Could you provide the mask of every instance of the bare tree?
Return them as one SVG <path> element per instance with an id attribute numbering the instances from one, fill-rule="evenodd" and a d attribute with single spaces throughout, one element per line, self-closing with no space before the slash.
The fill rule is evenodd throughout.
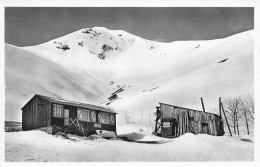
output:
<path id="1" fill-rule="evenodd" d="M 239 98 L 235 97 L 229 97 L 231 98 L 226 98 L 224 101 L 224 105 L 227 110 L 224 112 L 228 113 L 227 115 L 229 122 L 230 120 L 233 124 L 232 127 L 233 125 L 234 134 L 238 133 L 239 136 L 239 127 L 238 123 L 239 115 Z"/>
<path id="2" fill-rule="evenodd" d="M 239 129 L 238 116 L 238 111 L 240 110 L 236 110 L 235 119 L 236 124 L 237 128 L 236 126 L 237 130 L 238 136 L 239 134 Z"/>
<path id="3" fill-rule="evenodd" d="M 250 125 L 254 123 L 254 100 L 252 96 L 250 95 L 243 95 L 245 96 L 234 97 L 230 97 L 225 99 L 224 102 L 224 106 L 225 106 L 228 119 L 228 121 L 231 121 L 232 123 L 231 127 L 233 127 L 234 133 L 235 135 L 237 132 L 238 136 L 240 134 L 239 127 L 246 127 L 247 132 L 248 136 L 250 133 Z"/>
<path id="4" fill-rule="evenodd" d="M 250 133 L 250 125 L 248 124 L 253 123 L 254 123 L 254 100 L 252 96 L 251 95 L 247 95 L 245 96 L 240 96 L 239 100 L 240 102 L 240 109 L 244 119 L 243 118 L 243 122 L 244 122 L 246 126 L 248 136 Z"/>

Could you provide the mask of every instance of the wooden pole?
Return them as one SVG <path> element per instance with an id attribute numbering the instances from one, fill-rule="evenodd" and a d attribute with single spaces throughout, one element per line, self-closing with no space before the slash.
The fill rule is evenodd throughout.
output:
<path id="1" fill-rule="evenodd" d="M 219 98 L 219 112 L 220 118 L 222 121 L 221 107 L 221 98 Z M 219 129 L 220 134 L 222 134 L 222 129 L 224 131 L 223 123 L 220 123 L 220 128 L 219 126 L 220 131 Z"/>
<path id="2" fill-rule="evenodd" d="M 221 98 L 219 98 L 219 114 L 221 119 L 222 119 L 221 108 Z"/>
<path id="3" fill-rule="evenodd" d="M 155 134 L 157 132 L 157 128 L 158 118 L 158 108 L 156 106 L 157 111 L 156 109 L 156 118 L 155 122 L 156 120 L 155 127 Z"/>
<path id="4" fill-rule="evenodd" d="M 159 114 L 160 110 L 158 109 L 161 107 L 156 107 L 156 120 L 155 129 L 155 133 L 157 133 L 158 129 L 159 131 L 160 125 L 158 128 L 158 122 L 160 118 Z"/>
<path id="5" fill-rule="evenodd" d="M 229 131 L 231 136 L 232 136 L 232 135 L 229 124 L 227 120 L 227 119 L 223 106 L 221 101 L 221 97 L 220 96 L 219 100 L 221 108 L 223 112 L 223 114 L 225 118 Z"/>
<path id="6" fill-rule="evenodd" d="M 203 112 L 205 112 L 205 109 L 202 97 L 201 96 L 201 101 L 203 109 Z"/>

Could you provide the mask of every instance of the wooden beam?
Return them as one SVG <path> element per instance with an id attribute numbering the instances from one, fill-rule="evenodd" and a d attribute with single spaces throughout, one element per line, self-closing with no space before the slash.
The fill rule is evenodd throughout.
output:
<path id="1" fill-rule="evenodd" d="M 155 128 L 155 132 L 157 132 L 159 128 L 157 128 L 159 118 L 158 120 L 159 117 L 158 116 L 159 107 L 156 107 L 156 119 Z"/>
<path id="2" fill-rule="evenodd" d="M 222 119 L 221 110 L 221 96 L 219 99 L 219 114 L 221 119 Z"/>
<path id="3" fill-rule="evenodd" d="M 158 131 L 161 126 L 160 124 L 156 130 L 156 133 Z"/>
<path id="4" fill-rule="evenodd" d="M 227 119 L 223 106 L 221 100 L 221 96 L 219 99 L 221 108 L 223 112 L 223 114 L 225 118 L 229 131 L 231 136 L 232 136 L 232 135 L 229 124 L 227 120 Z"/>
<path id="5" fill-rule="evenodd" d="M 202 97 L 201 96 L 201 100 L 203 111 L 204 113 L 205 111 L 205 109 Z"/>

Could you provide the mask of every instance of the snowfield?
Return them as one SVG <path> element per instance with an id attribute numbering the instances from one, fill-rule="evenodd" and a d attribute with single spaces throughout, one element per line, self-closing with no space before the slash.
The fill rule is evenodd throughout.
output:
<path id="1" fill-rule="evenodd" d="M 254 31 L 252 30 L 240 33 L 226 38 L 203 41 L 176 41 L 169 43 L 164 43 L 147 40 L 121 30 L 111 30 L 101 27 L 86 28 L 36 46 L 19 47 L 8 44 L 5 45 L 5 120 L 22 122 L 22 115 L 21 108 L 36 94 L 40 94 L 63 99 L 108 107 L 117 112 L 117 132 L 120 136 L 124 136 L 137 142 L 130 142 L 119 140 L 98 140 L 94 141 L 76 137 L 78 140 L 70 140 L 46 134 L 41 131 L 5 132 L 5 155 L 6 161 L 109 161 L 234 161 L 254 161 L 254 143 L 253 136 L 230 137 L 225 129 L 226 136 L 218 137 L 206 135 L 194 135 L 189 133 L 174 139 L 168 139 L 152 136 L 151 133 L 155 126 L 154 113 L 159 102 L 195 109 L 202 110 L 200 97 L 203 97 L 206 111 L 218 114 L 218 97 L 233 97 L 243 95 L 254 95 Z M 152 144 L 142 143 L 140 142 L 157 141 L 162 144 Z M 253 132 L 254 127 L 250 127 Z"/>
<path id="2" fill-rule="evenodd" d="M 138 162 L 142 161 L 146 162 L 167 161 L 246 161 L 254 161 L 254 142 L 250 136 L 243 136 L 243 139 L 247 139 L 247 142 L 238 137 L 232 137 L 226 136 L 216 137 L 203 134 L 199 135 L 195 135 L 188 133 L 178 138 L 168 139 L 158 137 L 143 133 L 137 132 L 128 134 L 125 136 L 131 136 L 133 140 L 142 141 L 154 141 L 163 140 L 168 142 L 160 144 L 151 144 L 130 142 L 119 140 L 107 140 L 103 139 L 93 140 L 84 140 L 84 138 L 75 137 L 78 140 L 71 140 L 51 135 L 41 131 L 22 131 L 18 132 L 6 132 L 5 137 L 6 141 L 5 146 L 5 160 L 8 162 L 18 161 L 19 162 L 25 161 L 48 162 L 65 161 L 82 162 L 86 162 L 90 161 L 95 162 Z M 135 137 L 133 136 L 143 136 L 141 137 Z"/>
<path id="3" fill-rule="evenodd" d="M 36 46 L 20 47 L 6 44 L 5 52 L 6 110 L 6 120 L 12 120 L 21 122 L 22 115 L 20 110 L 29 99 L 36 94 L 40 94 L 53 97 L 59 97 L 68 100 L 105 106 L 114 109 L 118 114 L 117 123 L 121 125 L 125 124 L 125 113 L 131 113 L 135 122 L 148 126 L 153 118 L 153 113 L 159 102 L 195 109 L 202 110 L 200 97 L 203 97 L 206 111 L 214 113 L 218 108 L 218 98 L 249 94 L 254 95 L 254 77 L 253 30 L 240 33 L 226 38 L 204 41 L 176 41 L 169 43 L 163 43 L 147 40 L 123 31 L 110 30 L 102 27 L 93 28 L 86 28 Z M 117 98 L 111 101 L 108 99 L 114 91 L 122 87 L 123 91 L 117 93 Z"/>

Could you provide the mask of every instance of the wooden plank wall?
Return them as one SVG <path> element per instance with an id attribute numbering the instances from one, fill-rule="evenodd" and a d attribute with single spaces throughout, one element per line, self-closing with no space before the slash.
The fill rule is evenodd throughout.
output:
<path id="1" fill-rule="evenodd" d="M 25 130 L 30 130 L 42 127 L 46 127 L 50 125 L 51 113 L 50 109 L 49 111 L 50 106 L 50 102 L 47 101 L 39 97 L 35 96 L 35 97 L 31 99 L 23 109 L 22 114 L 22 129 Z"/>
<path id="2" fill-rule="evenodd" d="M 202 134 L 202 133 L 216 136 L 219 135 L 220 127 L 220 118 L 212 113 L 208 113 L 200 111 L 193 110 L 165 104 L 160 103 L 161 113 L 161 121 L 164 122 L 171 121 L 175 119 L 178 123 L 177 128 L 178 128 L 177 132 L 176 137 L 184 134 L 188 132 L 196 134 Z M 163 129 L 162 132 L 164 131 Z"/>
<path id="3" fill-rule="evenodd" d="M 51 111 L 49 106 L 52 104 L 50 102 L 39 97 L 37 97 L 37 128 L 42 127 L 46 127 L 51 125 L 50 121 L 51 117 Z"/>
<path id="4" fill-rule="evenodd" d="M 35 122 L 34 124 L 33 117 L 34 113 L 36 109 L 35 104 L 36 99 L 34 98 L 32 99 L 31 99 L 23 109 L 23 118 L 22 122 L 23 130 L 29 130 L 33 129 Z"/>

